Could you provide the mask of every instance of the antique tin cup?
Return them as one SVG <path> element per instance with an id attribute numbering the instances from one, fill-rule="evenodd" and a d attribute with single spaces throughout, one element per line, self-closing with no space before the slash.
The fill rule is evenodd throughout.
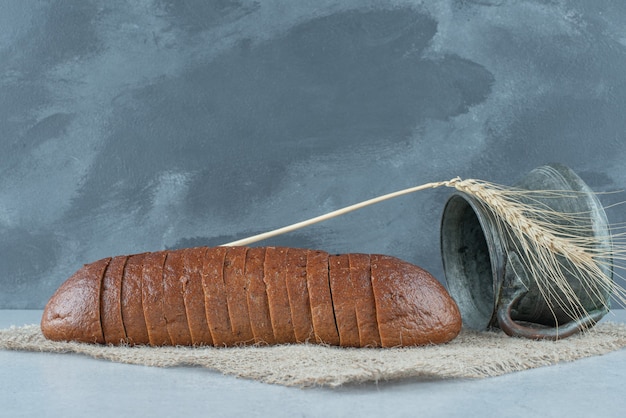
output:
<path id="1" fill-rule="evenodd" d="M 499 229 L 493 216 L 475 197 L 462 192 L 455 192 L 446 203 L 443 213 L 441 227 L 441 246 L 445 275 L 450 294 L 458 304 L 465 328 L 482 330 L 492 327 L 498 327 L 513 336 L 554 339 L 566 337 L 594 324 L 607 313 L 611 294 L 608 290 L 597 293 L 586 291 L 576 274 L 568 274 L 566 278 L 584 308 L 585 314 L 573 315 L 560 301 L 562 294 L 546 299 L 534 280 L 529 276 L 515 242 L 503 230 Z M 587 185 L 570 169 L 562 165 L 554 164 L 533 169 L 513 187 L 529 190 L 564 191 L 558 195 L 525 201 L 526 204 L 545 206 L 563 213 L 576 214 L 575 220 L 565 218 L 561 227 L 566 227 L 583 237 L 594 237 L 602 254 L 610 254 L 612 246 L 607 219 L 602 206 Z M 610 279 L 613 274 L 610 259 L 597 264 Z"/>

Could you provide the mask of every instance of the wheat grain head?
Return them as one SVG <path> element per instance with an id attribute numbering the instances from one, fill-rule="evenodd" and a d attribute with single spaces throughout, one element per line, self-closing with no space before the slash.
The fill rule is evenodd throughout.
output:
<path id="1" fill-rule="evenodd" d="M 446 183 L 446 187 L 452 187 L 477 199 L 485 210 L 489 211 L 495 220 L 499 235 L 511 244 L 522 260 L 528 277 L 535 282 L 542 296 L 552 311 L 556 321 L 556 310 L 563 311 L 572 319 L 578 319 L 589 315 L 582 298 L 599 302 L 604 308 L 609 309 L 609 294 L 620 304 L 626 307 L 626 291 L 612 279 L 616 259 L 624 259 L 625 246 L 621 244 L 624 234 L 611 235 L 607 228 L 605 235 L 590 234 L 589 213 L 566 213 L 553 210 L 544 201 L 554 198 L 576 199 L 583 195 L 578 192 L 555 190 L 528 190 L 511 188 L 475 179 L 463 180 L 457 178 Z"/>

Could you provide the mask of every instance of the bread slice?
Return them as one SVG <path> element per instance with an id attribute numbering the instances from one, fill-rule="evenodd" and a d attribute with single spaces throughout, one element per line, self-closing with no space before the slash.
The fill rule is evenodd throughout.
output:
<path id="1" fill-rule="evenodd" d="M 121 342 L 126 342 L 126 335 L 122 318 L 121 299 L 121 288 L 125 265 L 128 258 L 127 256 L 117 256 L 112 259 L 107 268 L 104 276 L 102 284 L 100 308 L 101 310 L 101 319 L 104 337 L 107 344 L 118 344 Z"/>
<path id="2" fill-rule="evenodd" d="M 142 272 L 142 303 L 150 344 L 154 346 L 171 345 L 172 343 L 168 333 L 163 308 L 164 291 L 163 288 L 163 268 L 166 256 L 166 251 L 158 251 L 160 252 L 147 253 L 144 258 L 144 264 Z"/>
<path id="3" fill-rule="evenodd" d="M 380 347 L 381 343 L 376 314 L 376 309 L 371 280 L 370 257 L 368 254 L 349 254 L 350 276 L 353 287 L 353 296 L 359 333 L 360 347 Z"/>
<path id="4" fill-rule="evenodd" d="M 271 320 L 264 276 L 265 247 L 249 248 L 246 255 L 245 272 L 247 292 L 246 292 L 249 317 L 255 344 L 275 344 L 275 339 Z"/>
<path id="5" fill-rule="evenodd" d="M 202 285 L 202 272 L 204 256 L 207 250 L 206 246 L 194 248 L 186 249 L 183 254 L 183 296 L 187 319 L 193 345 L 197 346 L 206 345 L 212 345 L 213 343 L 207 320 L 206 314 L 204 292 Z"/>
<path id="6" fill-rule="evenodd" d="M 265 282 L 272 325 L 276 343 L 292 343 L 296 341 L 291 315 L 291 312 L 286 284 L 286 272 L 284 267 L 286 263 L 287 248 L 277 247 L 267 247 L 266 250 L 264 268 L 264 282 Z"/>
<path id="7" fill-rule="evenodd" d="M 371 255 L 371 277 L 376 304 L 376 311 L 382 346 L 387 347 L 435 344 L 447 342 L 457 336 L 461 328 L 461 317 L 457 306 L 445 289 L 434 277 L 421 268 L 390 256 L 378 255 Z"/>
<path id="8" fill-rule="evenodd" d="M 233 338 L 228 307 L 226 291 L 223 277 L 225 257 L 227 251 L 227 247 L 217 247 L 209 249 L 206 253 L 203 265 L 202 278 L 204 293 L 207 319 L 214 346 L 230 346 L 238 342 Z"/>
<path id="9" fill-rule="evenodd" d="M 233 337 L 237 340 L 239 344 L 249 344 L 253 342 L 254 338 L 251 327 L 246 295 L 246 286 L 245 267 L 247 247 L 231 247 L 227 249 L 224 267 L 224 281 L 226 289 L 228 309 Z"/>
<path id="10" fill-rule="evenodd" d="M 168 250 L 163 272 L 163 287 L 164 291 L 163 310 L 167 324 L 167 329 L 173 345 L 192 345 L 192 341 L 186 314 L 183 295 L 183 283 L 184 279 L 183 274 L 183 250 L 175 250 L 170 252 Z"/>
<path id="11" fill-rule="evenodd" d="M 134 345 L 136 344 L 141 345 L 149 344 L 149 337 L 143 309 L 142 298 L 142 279 L 143 261 L 146 254 L 136 254 L 128 257 L 124 271 L 124 276 L 122 281 L 121 298 L 122 318 L 128 343 Z"/>
<path id="12" fill-rule="evenodd" d="M 350 276 L 350 272 L 349 259 L 347 254 L 332 255 L 329 257 L 330 277 L 330 283 L 333 306 L 340 339 L 340 345 L 346 347 L 360 347 L 360 342 L 358 324 L 356 316 L 356 312 L 353 287 Z"/>
<path id="13" fill-rule="evenodd" d="M 73 341 L 103 344 L 105 341 L 101 325 L 100 314 L 101 285 L 105 271 L 112 258 L 106 258 L 95 262 L 85 265 L 76 272 L 60 286 L 49 300 L 45 307 L 40 325 L 43 335 L 47 338 L 54 341 Z"/>
<path id="14" fill-rule="evenodd" d="M 329 280 L 329 254 L 323 251 L 307 250 L 307 286 L 309 293 L 311 313 L 314 331 L 315 341 L 319 343 L 331 345 L 339 345 L 340 341 L 334 313 Z"/>
<path id="15" fill-rule="evenodd" d="M 307 283 L 307 274 L 306 270 L 307 264 L 307 250 L 296 248 L 288 248 L 285 268 L 286 270 L 286 284 L 295 336 L 296 342 L 307 342 L 314 339 L 313 327 Z"/>

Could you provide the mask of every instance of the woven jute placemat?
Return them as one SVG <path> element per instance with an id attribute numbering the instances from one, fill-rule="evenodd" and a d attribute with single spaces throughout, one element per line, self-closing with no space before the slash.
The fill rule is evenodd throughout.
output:
<path id="1" fill-rule="evenodd" d="M 447 344 L 409 348 L 373 349 L 342 348 L 308 344 L 220 348 L 208 347 L 180 347 L 112 346 L 50 341 L 43 336 L 38 325 L 28 325 L 0 330 L 0 349 L 80 354 L 116 362 L 159 367 L 200 366 L 226 374 L 285 386 L 338 386 L 342 384 L 412 378 L 416 379 L 451 378 L 482 378 L 600 355 L 626 347 L 626 325 L 607 322 L 598 325 L 587 332 L 557 341 L 538 341 L 509 337 L 498 331 L 478 332 L 465 330 L 455 339 Z"/>

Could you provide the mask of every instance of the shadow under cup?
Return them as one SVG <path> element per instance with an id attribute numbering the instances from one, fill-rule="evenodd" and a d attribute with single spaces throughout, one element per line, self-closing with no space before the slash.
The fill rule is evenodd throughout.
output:
<path id="1" fill-rule="evenodd" d="M 593 325 L 608 312 L 610 289 L 589 290 L 564 258 L 559 256 L 558 260 L 563 267 L 568 285 L 580 301 L 583 308 L 580 314 L 573 315 L 569 306 L 563 306 L 564 294 L 558 292 L 547 298 L 525 267 L 524 254 L 518 253 L 519 244 L 503 229 L 509 226 L 497 222 L 494 214 L 473 196 L 457 190 L 448 200 L 444 208 L 441 225 L 441 249 L 448 290 L 459 306 L 465 328 L 480 330 L 498 327 L 510 335 L 538 339 L 554 339 L 567 337 Z M 544 198 L 535 196 L 524 203 L 576 215 L 554 226 L 556 230 L 565 229 L 581 236 L 594 238 L 594 249 L 603 254 L 611 254 L 612 243 L 604 210 L 594 194 L 582 180 L 570 169 L 562 165 L 554 164 L 537 168 L 529 173 L 513 187 L 519 189 L 541 191 L 561 191 L 562 194 L 552 194 Z M 604 275 L 612 279 L 611 258 L 601 260 L 599 266 Z"/>

